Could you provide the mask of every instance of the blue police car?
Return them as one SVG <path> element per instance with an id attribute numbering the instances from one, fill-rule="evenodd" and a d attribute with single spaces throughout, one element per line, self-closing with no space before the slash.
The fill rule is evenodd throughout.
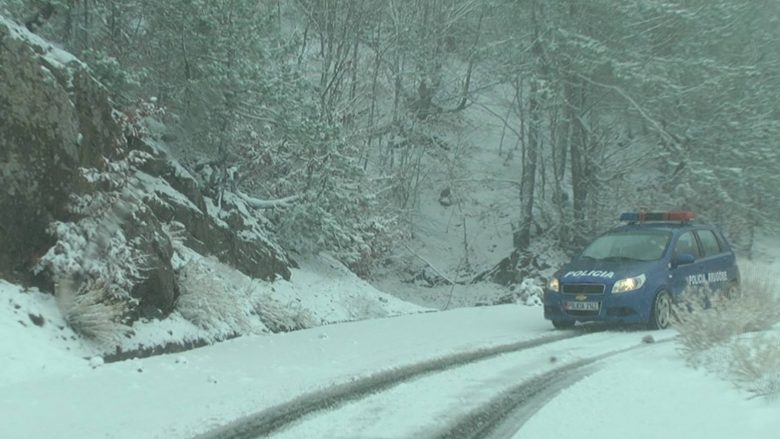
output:
<path id="1" fill-rule="evenodd" d="M 628 223 L 611 230 L 598 237 L 570 262 L 554 274 L 544 291 L 544 316 L 557 328 L 570 328 L 577 322 L 597 321 L 633 324 L 638 323 L 646 324 L 653 329 L 663 329 L 670 325 L 673 303 L 689 288 L 707 288 L 711 291 L 736 292 L 740 279 L 734 251 L 717 227 L 693 222 L 695 215 L 687 211 L 656 213 L 623 213 L 619 219 Z"/>

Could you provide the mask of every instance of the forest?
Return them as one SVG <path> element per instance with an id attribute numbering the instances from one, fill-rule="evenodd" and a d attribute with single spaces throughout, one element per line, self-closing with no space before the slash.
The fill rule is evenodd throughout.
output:
<path id="1" fill-rule="evenodd" d="M 757 233 L 775 230 L 780 209 L 780 147 L 780 0 L 357 0 L 0 0 L 0 12 L 82 59 L 108 91 L 127 128 L 164 146 L 190 170 L 207 171 L 209 190 L 216 200 L 226 188 L 240 188 L 248 204 L 268 210 L 269 229 L 284 248 L 295 252 L 329 251 L 361 276 L 369 276 L 386 255 L 415 236 L 415 211 L 428 200 L 421 194 L 434 191 L 441 206 L 470 204 L 474 179 L 469 170 L 475 128 L 466 115 L 477 110 L 495 120 L 493 167 L 510 169 L 513 176 L 480 183 L 510 186 L 514 199 L 507 207 L 507 246 L 521 252 L 541 239 L 562 250 L 574 249 L 607 226 L 621 209 L 690 209 L 709 222 L 720 224 L 741 250 L 750 252 Z"/>

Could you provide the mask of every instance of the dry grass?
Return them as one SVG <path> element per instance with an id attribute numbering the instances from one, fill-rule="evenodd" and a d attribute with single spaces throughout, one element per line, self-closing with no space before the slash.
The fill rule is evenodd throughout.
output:
<path id="1" fill-rule="evenodd" d="M 732 346 L 730 371 L 736 384 L 757 396 L 767 396 L 780 394 L 780 336 L 761 335 L 748 339 L 736 341 Z"/>
<path id="2" fill-rule="evenodd" d="M 286 332 L 314 327 L 319 325 L 315 318 L 297 302 L 285 306 L 274 298 L 267 294 L 257 294 L 254 299 L 254 310 L 266 326 L 274 333 L 282 332 Z"/>
<path id="3" fill-rule="evenodd" d="M 780 322 L 780 290 L 773 278 L 767 275 L 766 271 L 754 266 L 748 266 L 743 269 L 742 282 L 738 291 L 732 298 L 706 291 L 686 291 L 687 300 L 675 305 L 675 320 L 674 325 L 680 334 L 681 350 L 687 361 L 694 366 L 706 365 L 711 362 L 713 352 L 726 354 L 724 372 L 739 387 L 756 395 L 767 395 L 780 393 L 780 373 L 777 368 L 780 363 L 780 341 L 777 336 L 769 336 L 770 330 Z"/>
<path id="4" fill-rule="evenodd" d="M 686 292 L 687 299 L 676 305 L 674 309 L 675 320 L 674 326 L 678 329 L 683 346 L 683 351 L 691 353 L 699 352 L 716 346 L 741 334 L 765 330 L 780 322 L 780 301 L 777 294 L 778 287 L 772 280 L 751 270 L 744 273 L 740 287 L 733 298 L 703 290 Z"/>
<path id="5" fill-rule="evenodd" d="M 74 331 L 103 345 L 109 346 L 120 340 L 130 329 L 123 321 L 130 304 L 125 300 L 114 297 L 110 292 L 110 285 L 105 279 L 89 280 L 79 285 L 71 278 L 60 280 L 55 290 L 58 306 L 65 319 Z"/>
<path id="6" fill-rule="evenodd" d="M 254 333 L 260 325 L 249 313 L 252 307 L 244 289 L 232 284 L 224 278 L 208 264 L 200 260 L 195 260 L 186 264 L 177 274 L 177 278 L 180 288 L 181 294 L 177 302 L 176 308 L 185 319 L 206 330 L 220 338 L 240 334 Z"/>

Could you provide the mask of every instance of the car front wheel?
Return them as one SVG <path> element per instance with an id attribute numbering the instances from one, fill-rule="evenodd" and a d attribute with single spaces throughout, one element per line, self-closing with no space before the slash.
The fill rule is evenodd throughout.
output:
<path id="1" fill-rule="evenodd" d="M 666 291 L 661 291 L 656 295 L 651 312 L 648 324 L 650 329 L 665 329 L 669 327 L 671 321 L 672 309 L 672 302 L 670 294 Z"/>

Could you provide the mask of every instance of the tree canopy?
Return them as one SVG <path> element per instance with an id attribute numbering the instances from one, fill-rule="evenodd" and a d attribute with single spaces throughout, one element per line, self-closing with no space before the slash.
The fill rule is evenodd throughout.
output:
<path id="1" fill-rule="evenodd" d="M 463 179 L 462 163 L 469 157 L 457 140 L 466 129 L 463 114 L 487 96 L 504 96 L 490 104 L 519 155 L 513 243 L 523 249 L 538 236 L 552 234 L 563 249 L 575 246 L 600 229 L 616 210 L 643 206 L 694 209 L 713 220 L 730 226 L 739 243 L 749 246 L 753 228 L 774 226 L 780 205 L 777 165 L 780 128 L 780 44 L 780 4 L 775 0 L 395 0 L 308 0 L 259 2 L 247 0 L 91 0 L 0 0 L 0 10 L 86 60 L 112 93 L 117 106 L 130 113 L 149 100 L 165 110 L 166 141 L 193 167 L 208 161 L 223 173 L 238 167 L 240 188 L 255 199 L 297 199 L 274 219 L 281 240 L 298 249 L 332 249 L 355 267 L 366 270 L 403 229 L 432 172 Z"/>

